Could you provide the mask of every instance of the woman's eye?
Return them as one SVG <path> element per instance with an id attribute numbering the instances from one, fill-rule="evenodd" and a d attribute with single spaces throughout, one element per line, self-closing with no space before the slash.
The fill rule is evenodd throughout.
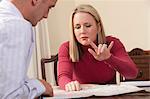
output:
<path id="1" fill-rule="evenodd" d="M 75 29 L 78 29 L 82 26 L 77 25 L 76 27 L 75 25 Z"/>
<path id="2" fill-rule="evenodd" d="M 88 24 L 84 25 L 87 27 L 91 27 L 93 25 Z"/>

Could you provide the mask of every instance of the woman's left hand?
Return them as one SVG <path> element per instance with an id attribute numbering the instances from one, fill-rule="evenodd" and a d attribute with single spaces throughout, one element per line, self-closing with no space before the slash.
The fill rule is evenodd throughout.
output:
<path id="1" fill-rule="evenodd" d="M 90 48 L 88 50 L 93 55 L 96 60 L 101 61 L 108 59 L 111 55 L 110 51 L 113 46 L 114 43 L 112 40 L 108 47 L 107 46 L 106 44 L 100 44 L 97 47 L 90 39 L 89 42 L 93 49 Z M 93 49 L 95 49 L 93 50 Z"/>
<path id="2" fill-rule="evenodd" d="M 79 82 L 77 81 L 72 81 L 70 82 L 65 85 L 65 90 L 68 91 L 77 91 L 81 90 L 81 87 Z"/>

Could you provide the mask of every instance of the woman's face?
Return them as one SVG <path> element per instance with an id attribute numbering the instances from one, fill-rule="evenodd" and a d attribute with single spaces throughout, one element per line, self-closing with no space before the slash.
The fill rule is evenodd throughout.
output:
<path id="1" fill-rule="evenodd" d="M 79 12 L 74 15 L 73 24 L 73 28 L 77 41 L 81 44 L 87 46 L 85 45 L 89 45 L 88 39 L 90 39 L 92 41 L 96 41 L 96 39 L 98 31 L 97 23 L 96 22 L 92 15 L 91 15 L 87 13 L 81 12 Z"/>

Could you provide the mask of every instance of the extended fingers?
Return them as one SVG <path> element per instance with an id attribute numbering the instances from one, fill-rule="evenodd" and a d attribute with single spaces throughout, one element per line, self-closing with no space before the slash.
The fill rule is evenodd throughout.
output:
<path id="1" fill-rule="evenodd" d="M 111 50 L 112 46 L 113 48 L 114 42 L 115 41 L 111 41 L 111 42 L 108 47 L 109 50 Z"/>
<path id="2" fill-rule="evenodd" d="M 101 52 L 102 44 L 99 44 L 98 46 L 98 50 L 97 54 L 99 55 Z"/>
<path id="3" fill-rule="evenodd" d="M 98 49 L 98 54 L 102 53 L 106 50 L 105 49 L 109 49 L 108 50 L 110 51 L 114 44 L 114 41 L 111 41 L 111 42 L 108 47 L 108 48 L 107 47 L 107 45 L 105 44 L 101 45 L 103 44 L 99 44 Z"/>
<path id="4" fill-rule="evenodd" d="M 97 54 L 98 51 L 98 47 L 96 46 L 94 42 L 89 39 L 88 38 L 89 43 L 93 49 L 94 49 Z"/>
<path id="5" fill-rule="evenodd" d="M 107 48 L 107 45 L 106 44 L 99 44 L 96 51 L 93 51 L 92 49 L 89 48 L 88 50 L 96 58 L 100 56 L 100 54 L 103 53 L 106 48 Z M 97 51 L 97 52 L 96 52 Z"/>
<path id="6" fill-rule="evenodd" d="M 101 53 L 105 52 L 104 51 L 107 47 L 107 45 L 105 44 L 99 44 L 99 46 L 98 53 L 99 51 L 98 55 Z"/>
<path id="7" fill-rule="evenodd" d="M 91 49 L 89 47 L 88 51 L 95 57 L 97 57 L 97 53 Z"/>

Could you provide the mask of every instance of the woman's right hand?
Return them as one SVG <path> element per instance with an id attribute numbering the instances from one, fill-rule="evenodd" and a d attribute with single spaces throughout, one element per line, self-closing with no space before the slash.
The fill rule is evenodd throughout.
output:
<path id="1" fill-rule="evenodd" d="M 77 91 L 81 90 L 81 87 L 79 82 L 77 81 L 73 81 L 68 83 L 65 85 L 65 90 L 68 91 Z"/>
<path id="2" fill-rule="evenodd" d="M 114 41 L 110 41 L 112 42 L 108 45 L 108 48 L 106 44 L 99 44 L 97 47 L 96 44 L 94 42 L 89 39 L 89 43 L 93 49 L 89 48 L 88 50 L 90 54 L 91 53 L 96 60 L 101 61 L 105 60 L 109 58 L 110 58 L 111 54 L 111 52 L 110 51 L 114 44 Z"/>

